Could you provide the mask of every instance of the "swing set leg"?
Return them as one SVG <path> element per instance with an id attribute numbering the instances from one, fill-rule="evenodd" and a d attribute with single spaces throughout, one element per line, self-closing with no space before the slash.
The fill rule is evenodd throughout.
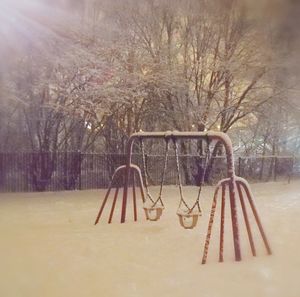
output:
<path id="1" fill-rule="evenodd" d="M 236 200 L 235 183 L 234 181 L 231 177 L 228 181 L 228 185 L 230 201 L 231 219 L 232 225 L 233 241 L 235 256 L 235 260 L 237 261 L 241 261 L 240 241 L 239 234 L 238 219 L 237 215 Z"/>
<path id="2" fill-rule="evenodd" d="M 254 202 L 252 193 L 251 192 L 248 182 L 246 180 L 242 178 L 238 178 L 237 182 L 239 186 L 242 186 L 245 192 L 247 197 L 252 211 L 257 225 L 258 227 L 263 241 L 268 255 L 272 255 L 272 251 L 266 235 L 263 228 L 261 221 Z"/>
<path id="3" fill-rule="evenodd" d="M 109 187 L 107 191 L 104 199 L 102 203 L 97 216 L 95 221 L 94 225 L 98 224 L 99 220 L 100 220 L 101 216 L 106 204 L 110 193 L 113 185 L 118 175 L 118 174 L 122 169 L 120 166 L 114 173 Z"/>
<path id="4" fill-rule="evenodd" d="M 126 215 L 127 199 L 128 195 L 128 191 L 130 176 L 130 172 L 131 170 L 130 165 L 126 166 L 125 164 L 125 166 L 124 173 L 125 171 L 124 178 L 125 182 L 124 180 L 123 197 L 122 202 L 121 217 L 121 221 L 119 222 L 124 223 L 125 221 Z"/>
<path id="5" fill-rule="evenodd" d="M 219 262 L 223 262 L 224 260 L 223 256 L 224 246 L 224 233 L 225 215 L 225 193 L 226 187 L 223 183 L 222 185 L 222 197 L 221 214 L 220 232 L 220 238 L 219 255 Z"/>
<path id="6" fill-rule="evenodd" d="M 110 224 L 112 220 L 113 215 L 115 207 L 118 194 L 119 190 L 119 187 L 117 187 L 115 191 L 115 193 L 112 206 L 108 222 Z"/>
<path id="7" fill-rule="evenodd" d="M 222 183 L 220 182 L 217 186 L 215 190 L 210 215 L 208 226 L 204 249 L 202 260 L 202 264 L 205 264 L 207 260 L 208 252 L 212 230 L 214 219 L 217 203 L 217 198 L 219 190 L 220 186 L 221 188 Z"/>
<path id="8" fill-rule="evenodd" d="M 223 253 L 224 249 L 224 236 L 225 214 L 225 200 L 226 186 L 229 191 L 230 204 L 231 212 L 232 230 L 233 234 L 233 240 L 235 256 L 235 261 L 240 261 L 241 257 L 239 235 L 236 206 L 235 201 L 234 183 L 233 185 L 232 179 L 222 179 L 218 184 L 215 190 L 210 216 L 206 238 L 202 260 L 202 264 L 206 264 L 212 230 L 217 203 L 218 196 L 219 190 L 222 186 L 222 197 L 221 214 L 220 233 L 219 256 L 219 263 L 224 261 Z"/>
<path id="9" fill-rule="evenodd" d="M 237 183 L 237 187 L 240 199 L 242 210 L 244 218 L 247 231 L 249 241 L 251 249 L 252 255 L 255 256 L 256 256 L 256 250 L 254 244 L 252 233 L 250 225 L 246 208 L 245 204 L 241 187 L 241 185 L 238 181 Z"/>
<path id="10" fill-rule="evenodd" d="M 227 179 L 221 180 L 216 187 L 213 199 L 208 226 L 203 255 L 202 260 L 202 264 L 206 264 L 207 260 L 208 252 L 217 204 L 219 190 L 222 186 L 222 196 L 220 230 L 219 257 L 219 262 L 223 262 L 224 258 L 223 254 L 224 250 L 224 236 L 225 214 L 225 203 L 226 189 L 229 189 L 229 194 L 231 213 L 232 227 L 235 256 L 235 261 L 241 261 L 241 256 L 238 223 L 237 219 L 236 200 L 235 194 L 238 194 L 241 206 L 250 246 L 252 255 L 256 257 L 256 250 L 254 242 L 250 223 L 243 194 L 243 191 L 247 198 L 261 236 L 268 254 L 271 255 L 272 253 L 271 249 L 258 214 L 254 203 L 252 194 L 248 182 L 242 178 L 235 176 L 234 181 Z"/>
<path id="11" fill-rule="evenodd" d="M 136 196 L 135 181 L 135 176 L 133 172 L 132 179 L 133 179 L 132 184 L 133 199 L 133 203 L 134 217 L 134 221 L 137 221 L 137 205 Z"/>
<path id="12" fill-rule="evenodd" d="M 122 203 L 121 216 L 121 223 L 125 222 L 126 214 L 127 201 L 128 191 L 128 187 L 130 179 L 130 175 L 132 174 L 132 181 L 133 183 L 132 188 L 133 210 L 134 221 L 137 221 L 137 201 L 136 188 L 135 183 L 137 178 L 138 186 L 140 188 L 141 198 L 144 203 L 145 201 L 145 196 L 142 178 L 141 172 L 138 166 L 130 164 L 129 169 L 129 174 L 127 172 L 127 168 L 125 165 L 118 167 L 113 175 L 112 180 L 104 198 L 103 202 L 102 202 L 97 216 L 94 224 L 96 225 L 100 220 L 106 205 L 110 196 L 111 191 L 114 184 L 119 182 L 122 176 L 125 183 L 124 187 Z M 111 223 L 113 218 L 117 201 L 118 196 L 120 191 L 119 190 L 121 186 L 118 184 L 115 191 L 110 211 L 109 216 L 108 223 Z"/>

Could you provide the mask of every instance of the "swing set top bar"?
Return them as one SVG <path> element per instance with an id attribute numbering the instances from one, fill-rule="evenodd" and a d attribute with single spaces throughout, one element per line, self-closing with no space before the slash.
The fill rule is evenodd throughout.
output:
<path id="1" fill-rule="evenodd" d="M 129 140 L 132 138 L 169 138 L 167 137 L 173 138 L 171 137 L 180 138 L 204 138 L 208 137 L 213 139 L 217 139 L 223 142 L 228 142 L 231 144 L 230 138 L 225 133 L 221 132 L 216 132 L 212 131 L 202 132 L 193 131 L 191 132 L 171 131 L 150 132 L 141 131 L 139 132 L 134 133 L 130 136 Z"/>
<path id="2" fill-rule="evenodd" d="M 146 132 L 142 131 L 138 132 L 132 134 L 128 140 L 126 149 L 127 161 L 127 166 L 129 167 L 131 163 L 132 150 L 133 144 L 136 139 L 155 139 L 153 138 L 160 139 L 158 138 L 165 139 L 205 139 L 214 140 L 222 143 L 225 149 L 227 158 L 227 169 L 228 177 L 232 178 L 234 174 L 234 167 L 233 150 L 231 141 L 227 134 L 220 132 L 209 131 L 205 132 L 184 132 L 176 131 Z"/>

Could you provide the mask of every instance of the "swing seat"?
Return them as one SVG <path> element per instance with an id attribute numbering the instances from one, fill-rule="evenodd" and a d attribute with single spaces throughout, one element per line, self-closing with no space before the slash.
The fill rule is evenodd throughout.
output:
<path id="1" fill-rule="evenodd" d="M 151 221 L 155 221 L 159 220 L 162 214 L 164 207 L 162 206 L 155 206 L 147 207 L 149 206 L 144 206 L 143 208 L 145 212 L 146 218 L 146 219 Z"/>
<path id="2" fill-rule="evenodd" d="M 180 224 L 183 228 L 188 229 L 192 229 L 196 226 L 198 221 L 198 217 L 201 216 L 201 212 L 191 212 L 180 210 L 178 211 L 177 212 L 177 216 L 178 214 Z"/>

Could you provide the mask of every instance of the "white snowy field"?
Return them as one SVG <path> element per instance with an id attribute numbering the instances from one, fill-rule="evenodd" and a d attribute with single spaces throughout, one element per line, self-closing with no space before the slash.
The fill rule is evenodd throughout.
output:
<path id="1" fill-rule="evenodd" d="M 221 264 L 217 262 L 217 257 L 220 209 L 218 208 L 207 264 L 201 266 L 201 261 L 213 191 L 209 186 L 204 189 L 202 203 L 204 214 L 200 219 L 196 228 L 192 230 L 185 230 L 180 226 L 175 212 L 179 198 L 178 189 L 174 186 L 167 187 L 164 192 L 166 209 L 160 221 L 148 223 L 140 210 L 138 223 L 132 220 L 132 204 L 128 213 L 130 217 L 125 224 L 119 224 L 119 212 L 110 226 L 104 220 L 95 226 L 93 224 L 99 208 L 100 202 L 104 197 L 105 190 L 46 193 L 34 193 L 0 194 L 0 201 L 0 296 L 6 297 L 63 296 L 99 296 L 103 297 L 122 296 L 139 297 L 154 296 L 171 297 L 194 296 L 212 297 L 225 296 L 253 296 L 300 297 L 300 257 L 298 253 L 300 248 L 300 181 L 294 181 L 290 184 L 281 183 L 251 184 L 259 212 L 273 251 L 273 256 L 267 256 L 259 236 L 255 237 L 255 241 L 259 255 L 255 258 L 251 256 L 248 242 L 245 237 L 244 221 L 239 216 L 243 262 L 234 262 L 230 216 L 225 219 L 225 262 Z M 192 187 L 183 189 L 189 197 L 196 196 L 197 189 Z M 105 212 L 107 217 L 109 208 Z"/>

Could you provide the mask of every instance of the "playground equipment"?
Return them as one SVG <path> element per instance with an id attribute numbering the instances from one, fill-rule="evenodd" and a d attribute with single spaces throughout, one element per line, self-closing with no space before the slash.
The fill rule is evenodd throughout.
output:
<path id="1" fill-rule="evenodd" d="M 228 191 L 229 197 L 235 261 L 239 261 L 242 259 L 241 254 L 239 228 L 237 213 L 237 196 L 239 197 L 248 237 L 251 249 L 252 255 L 256 257 L 256 251 L 245 202 L 244 199 L 244 193 L 247 198 L 267 252 L 270 256 L 271 249 L 266 236 L 253 200 L 249 185 L 245 179 L 236 176 L 234 170 L 234 162 L 232 145 L 230 139 L 225 133 L 217 132 L 175 132 L 140 132 L 132 134 L 127 143 L 126 150 L 126 164 L 117 168 L 113 175 L 112 180 L 98 213 L 95 224 L 99 222 L 114 183 L 117 179 L 124 178 L 122 203 L 121 214 L 121 223 L 125 223 L 128 198 L 128 194 L 130 179 L 132 176 L 132 191 L 133 211 L 134 221 L 137 221 L 137 209 L 135 180 L 137 179 L 140 190 L 143 206 L 147 220 L 156 221 L 161 217 L 164 207 L 162 196 L 162 192 L 168 160 L 169 143 L 172 141 L 174 145 L 175 155 L 180 196 L 180 201 L 177 213 L 181 226 L 187 229 L 194 228 L 201 213 L 200 200 L 200 196 L 206 170 L 210 154 L 210 142 L 222 143 L 225 149 L 227 164 L 227 177 L 218 183 L 215 190 L 210 215 L 202 260 L 202 264 L 206 263 L 219 192 L 222 187 L 221 202 L 221 216 L 220 231 L 219 254 L 219 262 L 223 262 L 225 209 L 225 201 L 226 191 Z M 205 160 L 197 198 L 193 206 L 189 207 L 184 198 L 180 174 L 177 139 L 199 139 L 206 142 Z M 166 143 L 164 163 L 161 179 L 159 194 L 157 199 L 153 199 L 148 188 L 148 175 L 143 142 L 144 139 L 164 139 Z M 140 168 L 132 163 L 132 149 L 133 145 L 136 140 L 140 141 L 143 159 L 143 168 L 145 180 L 144 184 Z M 114 212 L 120 185 L 118 185 L 115 190 L 108 221 L 108 223 L 111 223 Z"/>

